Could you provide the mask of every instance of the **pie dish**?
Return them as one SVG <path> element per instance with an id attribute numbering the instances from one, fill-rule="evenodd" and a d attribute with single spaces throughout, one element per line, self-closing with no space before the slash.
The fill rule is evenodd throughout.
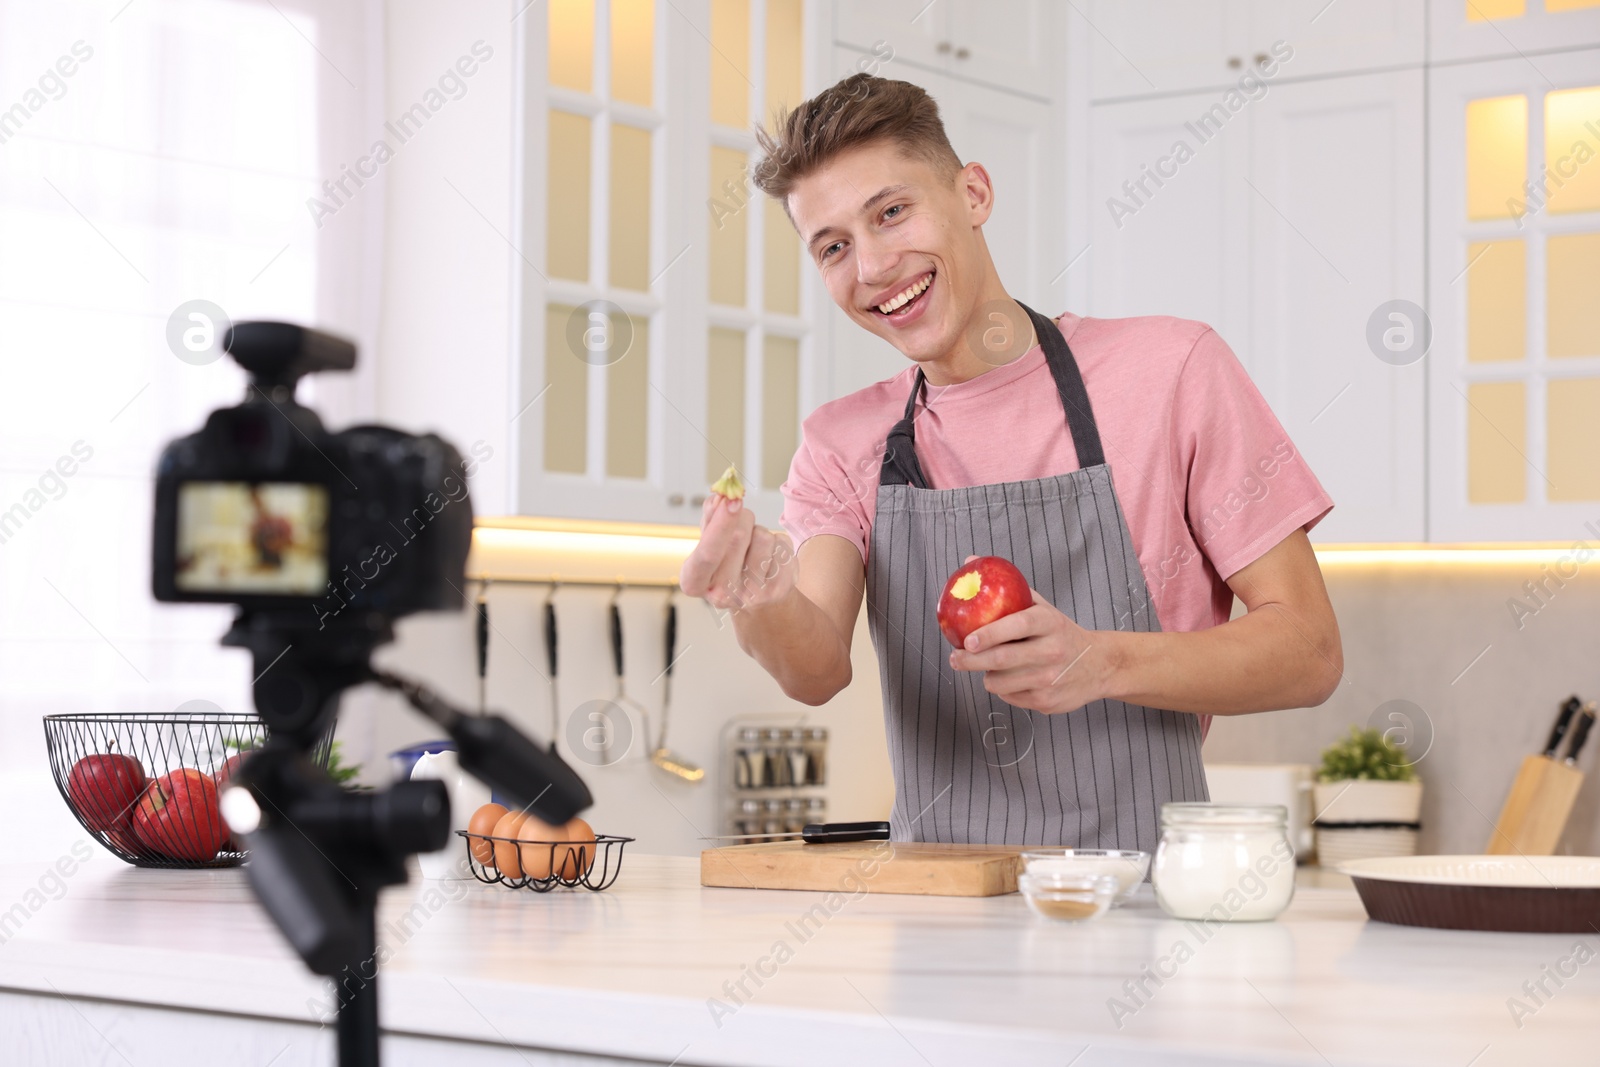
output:
<path id="1" fill-rule="evenodd" d="M 1448 855 L 1368 858 L 1343 862 L 1337 870 L 1351 877 L 1370 918 L 1394 924 L 1450 929 L 1516 932 L 1591 933 L 1600 926 L 1600 857 L 1560 856 Z"/>

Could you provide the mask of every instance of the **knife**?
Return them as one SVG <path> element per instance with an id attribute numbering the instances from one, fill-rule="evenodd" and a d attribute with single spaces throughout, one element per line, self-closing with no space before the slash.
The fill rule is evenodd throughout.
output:
<path id="1" fill-rule="evenodd" d="M 757 841 L 799 839 L 805 844 L 824 843 L 841 843 L 890 839 L 890 824 L 886 820 L 842 823 L 820 823 L 808 824 L 799 832 L 763 834 L 741 834 L 705 836 L 699 840 L 726 840 Z"/>
<path id="2" fill-rule="evenodd" d="M 1575 694 L 1563 703 L 1543 753 L 1548 758 L 1555 759 L 1562 742 L 1575 715 L 1583 704 Z"/>
<path id="3" fill-rule="evenodd" d="M 1569 766 L 1575 765 L 1579 755 L 1588 738 L 1591 729 L 1595 723 L 1596 715 L 1595 705 L 1591 702 L 1583 706 L 1582 713 L 1573 729 L 1571 739 L 1564 762 Z"/>

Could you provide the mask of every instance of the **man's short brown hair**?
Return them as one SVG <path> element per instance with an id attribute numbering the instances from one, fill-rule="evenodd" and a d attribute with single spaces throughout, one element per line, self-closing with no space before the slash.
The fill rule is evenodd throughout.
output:
<path id="1" fill-rule="evenodd" d="M 950 177 L 963 166 L 948 140 L 936 102 L 924 89 L 911 83 L 858 73 L 844 79 L 776 119 L 775 133 L 757 129 L 757 140 L 765 155 L 752 172 L 755 185 L 765 194 L 784 203 L 796 183 L 844 151 L 877 141 L 893 141 L 909 156 L 923 161 Z"/>

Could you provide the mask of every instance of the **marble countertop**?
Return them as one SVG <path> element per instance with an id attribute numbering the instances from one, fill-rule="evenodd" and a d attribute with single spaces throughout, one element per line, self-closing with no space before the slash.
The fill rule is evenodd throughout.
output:
<path id="1" fill-rule="evenodd" d="M 1224 925 L 1210 934 L 1164 916 L 1146 885 L 1134 902 L 1086 925 L 1051 924 L 1035 919 L 1020 896 L 973 899 L 702 888 L 695 859 L 628 854 L 617 884 L 602 893 L 567 891 L 541 895 L 471 882 L 418 882 L 386 892 L 380 917 L 382 1011 L 386 1028 L 413 1033 L 689 1064 L 1077 1064 L 1415 1064 L 1472 1067 L 1594 1061 L 1600 1035 L 1600 936 L 1464 934 L 1370 923 L 1347 881 L 1304 871 L 1293 906 L 1277 922 Z M 159 871 L 128 868 L 97 849 L 66 878 L 36 864 L 0 866 L 0 984 L 2 988 L 302 1021 L 322 1022 L 330 987 L 303 970 L 255 903 L 241 871 Z M 1578 970 L 1558 987 L 1547 975 L 1559 968 Z M 1564 964 L 1582 941 L 1585 962 Z"/>

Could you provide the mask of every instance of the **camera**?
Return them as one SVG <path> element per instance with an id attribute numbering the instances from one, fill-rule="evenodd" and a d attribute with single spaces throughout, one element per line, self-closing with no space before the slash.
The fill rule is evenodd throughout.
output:
<path id="1" fill-rule="evenodd" d="M 466 482 L 474 467 L 453 446 L 433 434 L 414 435 L 383 426 L 359 426 L 330 434 L 314 411 L 295 401 L 296 383 L 307 373 L 354 368 L 357 350 L 348 340 L 283 322 L 245 322 L 229 329 L 223 347 L 252 377 L 244 403 L 210 413 L 203 430 L 168 444 L 158 462 L 155 499 L 153 589 L 156 599 L 171 602 L 226 602 L 275 613 L 280 624 L 295 625 L 295 611 L 306 625 L 321 631 L 338 620 L 377 612 L 389 620 L 414 611 L 457 609 L 474 519 Z"/>

